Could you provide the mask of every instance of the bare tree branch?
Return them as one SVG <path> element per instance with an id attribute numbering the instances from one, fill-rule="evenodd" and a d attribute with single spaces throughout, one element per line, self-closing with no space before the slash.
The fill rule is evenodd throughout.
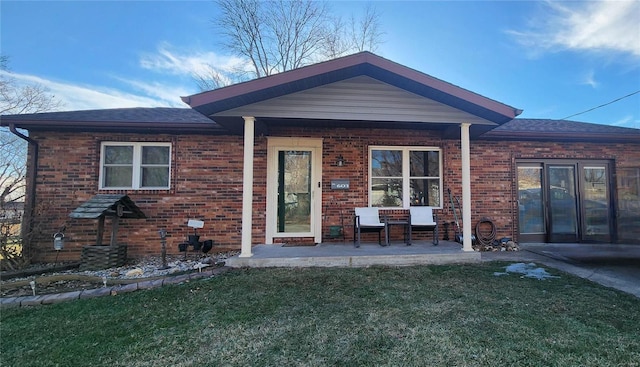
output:
<path id="1" fill-rule="evenodd" d="M 349 29 L 341 17 L 332 14 L 326 2 L 310 0 L 215 0 L 221 11 L 221 16 L 214 21 L 223 37 L 223 46 L 233 54 L 246 58 L 252 66 L 253 72 L 250 78 L 257 78 L 274 74 L 355 52 L 367 50 L 374 51 L 381 42 L 379 14 L 372 5 L 368 5 L 362 18 L 357 21 L 352 16 Z M 219 77 L 214 73 L 204 78 L 213 76 L 212 80 L 203 80 L 202 76 L 196 76 L 198 86 L 202 89 L 212 89 L 221 86 Z"/>
<path id="2" fill-rule="evenodd" d="M 55 110 L 61 107 L 61 102 L 47 92 L 46 88 L 40 85 L 20 85 L 15 79 L 10 76 L 10 71 L 8 67 L 8 57 L 3 55 L 0 59 L 0 115 L 9 114 L 15 114 L 36 113 Z"/>
<path id="3" fill-rule="evenodd" d="M 0 268 L 16 269 L 29 263 L 30 259 L 30 237 L 34 229 L 29 227 L 30 233 L 23 232 L 21 237 L 20 222 L 22 218 L 25 195 L 27 144 L 24 140 L 14 135 L 6 128 L 0 128 Z M 47 92 L 43 86 L 37 85 L 22 85 L 11 76 L 8 66 L 8 57 L 3 55 L 0 58 L 0 115 L 13 114 L 36 113 L 54 110 L 61 106 L 61 102 Z"/>
<path id="4" fill-rule="evenodd" d="M 380 15 L 376 8 L 374 8 L 370 3 L 366 6 L 364 16 L 357 22 L 353 16 L 351 19 L 351 40 L 353 49 L 357 52 L 368 51 L 375 51 L 381 42 L 383 33 L 380 29 Z"/>
<path id="5" fill-rule="evenodd" d="M 209 64 L 207 70 L 200 73 L 194 73 L 193 77 L 196 84 L 201 91 L 211 90 L 220 88 L 228 84 L 227 79 L 222 73 Z"/>

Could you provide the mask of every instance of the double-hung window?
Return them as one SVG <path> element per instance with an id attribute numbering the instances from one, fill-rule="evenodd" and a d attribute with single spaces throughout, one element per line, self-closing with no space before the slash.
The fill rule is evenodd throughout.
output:
<path id="1" fill-rule="evenodd" d="M 171 143 L 105 142 L 101 146 L 100 189 L 130 189 L 163 190 L 169 189 L 171 152 Z"/>
<path id="2" fill-rule="evenodd" d="M 370 147 L 369 152 L 369 198 L 370 206 L 376 207 L 407 208 L 411 206 L 420 206 L 441 207 L 442 187 L 442 171 L 441 152 L 439 148 L 419 147 Z"/>

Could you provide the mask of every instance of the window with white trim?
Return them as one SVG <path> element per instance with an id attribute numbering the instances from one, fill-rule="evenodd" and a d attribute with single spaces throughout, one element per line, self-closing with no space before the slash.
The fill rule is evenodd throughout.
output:
<path id="1" fill-rule="evenodd" d="M 100 176 L 100 189 L 130 189 L 163 190 L 169 189 L 170 177 L 171 143 L 145 142 L 102 142 L 101 147 Z"/>
<path id="2" fill-rule="evenodd" d="M 369 147 L 369 204 L 373 207 L 407 208 L 411 206 L 420 206 L 441 207 L 442 187 L 442 173 L 441 150 L 437 148 L 423 147 Z"/>

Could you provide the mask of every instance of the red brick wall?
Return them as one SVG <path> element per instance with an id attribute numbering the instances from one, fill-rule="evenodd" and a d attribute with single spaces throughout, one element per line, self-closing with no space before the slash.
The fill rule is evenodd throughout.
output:
<path id="1" fill-rule="evenodd" d="M 99 193 L 127 193 L 146 215 L 148 219 L 124 219 L 120 221 L 118 243 L 128 243 L 129 255 L 136 256 L 160 253 L 159 227 L 168 230 L 168 246 L 170 252 L 177 252 L 177 244 L 184 240 L 189 231 L 186 225 L 188 219 L 199 219 L 205 221 L 205 226 L 199 233 L 202 239 L 212 239 L 224 248 L 239 248 L 241 235 L 243 137 L 233 136 L 198 136 L 192 135 L 166 136 L 156 136 L 129 134 L 74 134 L 71 139 L 64 134 L 49 132 L 45 134 L 32 133 L 32 137 L 39 141 L 40 151 L 37 184 L 37 199 L 38 205 L 37 230 L 41 233 L 36 239 L 38 245 L 35 260 L 51 260 L 53 255 L 52 235 L 61 225 L 66 225 L 65 250 L 60 253 L 59 260 L 78 260 L 82 246 L 95 243 L 97 220 L 73 219 L 68 217 L 70 212 L 92 196 Z M 100 141 L 171 141 L 173 155 L 171 189 L 156 191 L 152 190 L 128 191 L 98 190 Z M 256 174 L 256 199 L 254 205 L 254 219 L 257 227 L 264 226 L 264 178 Z M 264 139 L 256 139 L 256 171 L 265 170 L 266 152 Z M 103 242 L 109 243 L 111 222 L 107 219 Z M 256 230 L 254 234 L 257 238 L 261 231 Z"/>
<path id="2" fill-rule="evenodd" d="M 164 135 L 84 133 L 72 134 L 50 132 L 44 133 L 32 132 L 31 136 L 40 143 L 40 152 L 37 183 L 37 208 L 36 227 L 40 234 L 35 239 L 38 244 L 35 261 L 52 261 L 55 255 L 51 236 L 63 225 L 67 225 L 65 250 L 60 253 L 59 260 L 78 260 L 82 246 L 95 243 L 97 221 L 69 219 L 69 213 L 96 193 L 127 193 L 148 217 L 141 220 L 125 219 L 121 221 L 118 242 L 128 244 L 130 257 L 160 253 L 159 227 L 168 230 L 169 253 L 177 253 L 177 246 L 189 232 L 186 223 L 189 218 L 204 220 L 206 225 L 199 233 L 202 239 L 212 239 L 223 248 L 240 249 L 241 231 L 243 141 L 242 136 Z M 341 215 L 344 220 L 346 239 L 352 239 L 353 207 L 367 205 L 368 147 L 372 145 L 407 145 L 440 147 L 443 151 L 444 173 L 442 209 L 435 210 L 441 223 L 453 221 L 446 189 L 450 187 L 454 195 L 461 197 L 460 156 L 460 141 L 441 139 L 438 132 L 379 129 L 270 128 L 270 135 L 323 138 L 323 238 L 327 239 L 330 225 L 341 225 Z M 472 187 L 473 210 L 471 225 L 475 225 L 482 217 L 489 217 L 496 223 L 498 237 L 516 237 L 515 160 L 520 158 L 614 159 L 616 167 L 638 166 L 640 162 L 640 144 L 513 142 L 475 141 L 471 143 Z M 173 152 L 171 189 L 162 191 L 112 191 L 98 190 L 100 141 L 167 141 L 173 143 Z M 266 137 L 258 136 L 255 141 L 254 167 L 253 244 L 263 243 L 265 238 L 266 186 Z M 331 190 L 331 179 L 349 179 L 350 190 Z M 335 162 L 340 154 L 347 163 L 339 168 Z M 104 241 L 109 242 L 110 224 L 107 220 Z M 368 234 L 367 240 L 374 240 L 375 234 Z M 397 217 L 403 212 L 391 212 Z"/>

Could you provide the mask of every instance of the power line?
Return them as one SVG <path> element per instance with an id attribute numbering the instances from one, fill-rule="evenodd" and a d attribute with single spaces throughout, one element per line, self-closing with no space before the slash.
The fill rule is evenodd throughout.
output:
<path id="1" fill-rule="evenodd" d="M 565 120 L 569 118 L 583 114 L 597 109 L 611 104 L 616 102 L 634 95 L 640 93 L 640 89 L 636 91 L 622 97 L 616 99 L 607 103 L 597 106 L 581 112 L 565 117 L 559 120 Z"/>

